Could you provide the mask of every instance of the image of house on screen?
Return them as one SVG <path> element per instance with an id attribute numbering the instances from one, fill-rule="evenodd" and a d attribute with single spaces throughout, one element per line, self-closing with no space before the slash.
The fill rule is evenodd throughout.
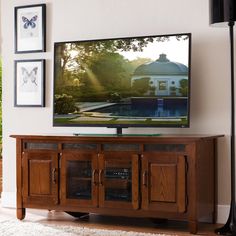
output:
<path id="1" fill-rule="evenodd" d="M 188 82 L 188 68 L 186 65 L 176 62 L 172 62 L 168 59 L 166 54 L 160 54 L 159 59 L 153 62 L 143 64 L 137 67 L 133 74 L 131 82 L 133 86 L 139 82 L 143 81 L 143 85 L 148 84 L 148 88 L 146 92 L 147 95 L 160 96 L 183 96 L 183 97 L 187 96 L 187 92 L 188 90 L 187 86 Z"/>

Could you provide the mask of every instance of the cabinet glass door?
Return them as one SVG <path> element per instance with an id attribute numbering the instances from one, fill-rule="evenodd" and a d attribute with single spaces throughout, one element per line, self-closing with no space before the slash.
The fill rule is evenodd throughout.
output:
<path id="1" fill-rule="evenodd" d="M 107 160 L 106 162 L 105 160 L 104 177 L 105 199 L 105 201 L 118 201 L 131 202 L 132 200 L 132 161 L 122 162 L 123 161 L 118 162 Z"/>
<path id="2" fill-rule="evenodd" d="M 92 165 L 91 161 L 68 160 L 67 163 L 66 170 L 67 174 L 66 181 L 67 181 L 66 188 L 66 197 L 69 199 L 91 199 L 92 197 Z"/>
<path id="3" fill-rule="evenodd" d="M 138 187 L 138 156 L 128 153 L 123 153 L 124 155 L 119 154 L 115 153 L 104 153 L 99 160 L 99 182 L 100 184 L 99 189 L 100 193 L 99 198 L 99 205 L 106 207 L 120 207 L 123 205 L 128 208 L 137 208 L 138 202 L 138 194 L 136 190 Z"/>
<path id="4" fill-rule="evenodd" d="M 97 181 L 98 176 L 97 163 L 97 155 L 92 153 L 68 153 L 62 153 L 62 170 L 61 168 L 62 175 L 62 202 L 66 204 L 67 203 L 74 204 L 77 206 L 81 205 L 92 206 L 97 206 L 97 188 L 98 188 L 97 184 L 98 180 Z"/>

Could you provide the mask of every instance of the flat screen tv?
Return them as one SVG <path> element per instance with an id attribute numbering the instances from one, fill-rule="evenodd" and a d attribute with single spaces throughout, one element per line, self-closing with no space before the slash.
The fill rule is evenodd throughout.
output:
<path id="1" fill-rule="evenodd" d="M 58 42 L 54 44 L 54 81 L 53 122 L 54 126 L 99 126 L 119 128 L 130 127 L 189 127 L 190 72 L 190 59 L 191 37 L 190 33 L 178 34 L 121 38 L 100 39 L 80 41 L 64 42 Z"/>

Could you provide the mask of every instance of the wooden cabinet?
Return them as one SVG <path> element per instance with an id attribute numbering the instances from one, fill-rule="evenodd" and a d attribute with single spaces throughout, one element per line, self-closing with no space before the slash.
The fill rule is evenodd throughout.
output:
<path id="1" fill-rule="evenodd" d="M 132 137 L 118 136 L 91 137 L 85 136 L 78 137 L 72 136 L 45 136 L 11 135 L 16 138 L 17 170 L 17 219 L 24 219 L 26 208 L 52 209 L 70 212 L 86 213 L 87 212 L 110 215 L 188 220 L 190 233 L 196 233 L 198 221 L 204 220 L 208 222 L 215 222 L 216 209 L 216 198 L 215 194 L 216 178 L 215 166 L 216 160 L 216 148 L 218 136 L 162 136 L 154 137 L 136 136 Z"/>

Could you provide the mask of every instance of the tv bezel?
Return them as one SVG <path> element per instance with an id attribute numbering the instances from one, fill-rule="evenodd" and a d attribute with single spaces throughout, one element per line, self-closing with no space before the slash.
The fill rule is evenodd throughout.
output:
<path id="1" fill-rule="evenodd" d="M 92 39 L 80 40 L 68 41 L 54 42 L 54 47 L 53 54 L 54 52 L 53 61 L 53 117 L 52 115 L 53 121 L 53 127 L 96 127 L 115 128 L 119 129 L 132 127 L 149 128 L 189 128 L 190 126 L 190 110 L 191 78 L 191 55 L 192 37 L 192 33 L 175 33 L 171 34 L 149 35 L 140 36 L 109 38 L 101 39 L 103 38 Z M 56 55 L 55 50 L 56 52 L 56 46 L 60 44 L 70 43 L 85 42 L 105 41 L 108 40 L 130 39 L 137 38 L 158 37 L 160 37 L 183 36 L 185 35 L 188 36 L 189 43 L 188 44 L 188 91 L 187 120 L 187 124 L 159 124 L 157 125 L 135 124 L 84 124 L 86 123 L 81 124 L 77 123 L 75 124 L 71 124 L 61 123 L 59 124 L 54 121 L 55 113 L 55 105 L 54 107 L 55 99 L 55 90 L 56 70 L 55 63 Z"/>

